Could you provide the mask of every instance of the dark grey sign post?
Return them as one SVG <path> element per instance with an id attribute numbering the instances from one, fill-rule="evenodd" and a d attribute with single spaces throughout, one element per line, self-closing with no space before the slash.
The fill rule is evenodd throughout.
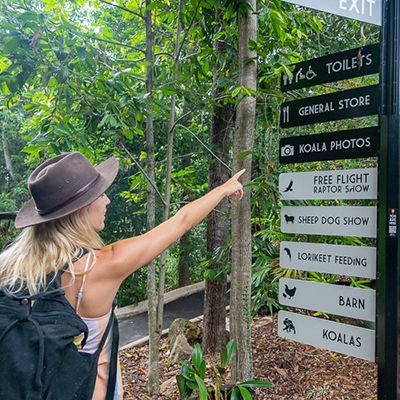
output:
<path id="1" fill-rule="evenodd" d="M 375 114 L 378 105 L 379 111 L 380 148 L 379 153 L 379 178 L 377 250 L 376 331 L 376 361 L 378 365 L 378 400 L 400 400 L 400 256 L 399 247 L 400 170 L 400 0 L 343 0 L 284 0 L 291 3 L 364 21 L 381 25 L 380 51 L 378 52 L 375 45 L 326 56 L 320 60 L 321 66 L 312 60 L 297 64 L 292 77 L 282 77 L 281 86 L 284 91 L 332 81 L 336 73 L 338 78 L 343 79 L 341 65 L 353 77 L 376 72 L 376 61 L 380 59 L 380 79 L 379 88 L 373 86 L 340 93 L 284 103 L 281 110 L 281 127 L 290 127 L 351 117 Z M 328 147 L 337 142 L 337 135 L 346 135 L 346 132 L 334 132 L 324 135 L 311 135 L 310 137 L 286 138 L 280 143 L 280 158 L 282 163 L 304 162 L 304 155 L 307 151 L 311 156 L 309 161 L 331 159 L 327 154 Z M 283 322 L 285 331 L 290 333 L 293 326 L 292 316 L 288 316 Z M 355 50 L 359 58 L 359 68 L 354 68 Z M 373 100 L 376 89 L 379 93 L 379 105 Z M 284 215 L 290 223 L 294 223 L 293 215 Z M 369 146 L 368 155 L 373 155 L 373 146 Z M 348 157 L 341 150 L 339 156 Z M 345 101 L 351 107 L 342 107 Z M 341 143 L 349 139 L 342 136 Z M 364 130 L 359 129 L 357 133 L 362 135 Z M 373 129 L 368 134 L 373 138 Z M 355 100 L 359 103 L 353 107 Z"/>
<path id="2" fill-rule="evenodd" d="M 400 4 L 399 0 L 385 0 L 383 4 L 383 20 L 381 38 L 382 63 L 381 68 L 381 87 L 382 101 L 380 117 L 381 131 L 381 144 L 379 186 L 379 213 L 378 246 L 377 335 L 378 393 L 378 400 L 391 400 L 400 399 L 400 363 L 399 350 L 400 306 L 399 302 L 400 282 L 398 243 L 399 177 L 400 94 Z"/>

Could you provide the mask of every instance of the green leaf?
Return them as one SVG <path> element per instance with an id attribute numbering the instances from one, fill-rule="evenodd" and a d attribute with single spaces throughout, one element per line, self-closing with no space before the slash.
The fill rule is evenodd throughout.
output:
<path id="1" fill-rule="evenodd" d="M 244 158 L 253 153 L 253 151 L 252 150 L 249 150 L 242 152 L 238 154 L 237 159 L 238 160 L 244 159 Z"/>
<path id="2" fill-rule="evenodd" d="M 241 397 L 240 392 L 238 388 L 238 387 L 235 386 L 232 390 L 230 398 L 230 400 L 241 400 Z"/>
<path id="3" fill-rule="evenodd" d="M 72 92 L 68 86 L 65 89 L 65 94 L 66 102 L 68 106 L 72 106 L 71 105 L 74 99 L 74 96 Z"/>
<path id="4" fill-rule="evenodd" d="M 123 136 L 127 138 L 128 140 L 132 140 L 133 138 L 133 133 L 132 131 L 128 129 L 124 129 L 122 132 Z"/>
<path id="5" fill-rule="evenodd" d="M 160 90 L 163 95 L 168 95 L 166 96 L 176 94 L 176 91 L 171 88 L 167 87 L 163 87 L 161 88 L 160 89 Z"/>
<path id="6" fill-rule="evenodd" d="M 221 352 L 221 367 L 226 368 L 232 361 L 234 355 L 236 351 L 236 344 L 235 340 L 230 340 L 227 345 L 222 347 Z"/>
<path id="7" fill-rule="evenodd" d="M 185 392 L 186 388 L 185 379 L 182 375 L 177 375 L 176 378 L 177 383 L 179 392 L 182 398 L 183 397 L 184 397 Z"/>
<path id="8" fill-rule="evenodd" d="M 121 107 L 125 107 L 129 100 L 129 97 L 126 95 L 122 95 L 119 101 L 120 108 Z"/>
<path id="9" fill-rule="evenodd" d="M 7 57 L 3 56 L 1 57 L 0 58 L 0 73 L 4 72 L 12 63 Z"/>
<path id="10" fill-rule="evenodd" d="M 243 399 L 246 400 L 252 400 L 252 396 L 250 392 L 244 387 L 239 386 L 240 393 Z"/>
<path id="11" fill-rule="evenodd" d="M 10 79 L 6 81 L 7 86 L 10 92 L 15 93 L 18 89 L 19 87 L 15 79 Z"/>
<path id="12" fill-rule="evenodd" d="M 241 382 L 240 385 L 240 386 L 244 387 L 255 388 L 271 388 L 275 386 L 270 382 L 268 381 L 248 380 L 250 381 Z"/>
<path id="13" fill-rule="evenodd" d="M 218 271 L 215 269 L 206 269 L 204 272 L 204 278 L 211 281 L 214 281 L 219 271 Z M 222 358 L 222 355 L 221 356 Z"/>
<path id="14" fill-rule="evenodd" d="M 201 347 L 199 343 L 196 343 L 192 355 L 192 362 L 195 367 L 198 371 L 200 370 L 202 361 L 203 361 L 202 356 L 202 351 Z"/>
<path id="15" fill-rule="evenodd" d="M 234 98 L 238 96 L 239 94 L 243 96 L 254 96 L 256 95 L 256 91 L 250 88 L 248 88 L 243 86 L 239 86 L 233 90 L 231 96 Z"/>
<path id="16" fill-rule="evenodd" d="M 6 83 L 7 82 L 2 82 L 1 85 L 1 92 L 3 95 L 7 95 L 9 92 L 10 94 L 10 92 Z"/>
<path id="17" fill-rule="evenodd" d="M 119 124 L 114 116 L 111 115 L 109 118 L 109 122 L 111 126 L 111 127 L 115 127 L 119 126 Z"/>
<path id="18" fill-rule="evenodd" d="M 22 149 L 23 152 L 34 156 L 35 157 L 39 157 L 40 153 L 44 148 L 44 146 L 27 146 Z"/>
<path id="19" fill-rule="evenodd" d="M 193 389 L 191 388 L 187 384 L 185 377 L 182 375 L 177 375 L 176 379 L 177 381 L 178 389 L 182 400 L 184 400 L 189 399 L 191 394 L 193 393 Z"/>
<path id="20" fill-rule="evenodd" d="M 81 46 L 77 46 L 76 48 L 77 54 L 79 58 L 79 59 L 84 60 L 86 57 L 86 51 L 85 47 Z"/>
<path id="21" fill-rule="evenodd" d="M 207 388 L 205 385 L 204 381 L 196 374 L 195 377 L 198 386 L 199 392 L 200 400 L 208 400 L 208 393 Z"/>
<path id="22" fill-rule="evenodd" d="M 108 113 L 105 113 L 105 114 L 99 124 L 99 127 L 101 127 L 107 123 L 109 117 Z"/>
<path id="23" fill-rule="evenodd" d="M 160 5 L 156 2 L 153 2 L 146 7 L 146 11 L 151 11 L 158 8 L 159 6 Z"/>
<path id="24" fill-rule="evenodd" d="M 204 380 L 206 375 L 206 364 L 204 360 L 201 363 L 199 370 L 199 374 L 200 378 Z"/>
<path id="25" fill-rule="evenodd" d="M 143 129 L 140 128 L 136 126 L 136 127 L 133 128 L 136 133 L 141 136 L 144 136 L 144 132 Z"/>
<path id="26" fill-rule="evenodd" d="M 242 88 L 240 87 L 238 87 L 233 90 L 231 95 L 233 96 L 231 97 L 235 97 L 241 92 Z"/>

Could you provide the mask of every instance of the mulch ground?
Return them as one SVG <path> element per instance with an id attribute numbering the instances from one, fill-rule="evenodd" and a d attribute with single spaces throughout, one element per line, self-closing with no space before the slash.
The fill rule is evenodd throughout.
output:
<path id="1" fill-rule="evenodd" d="M 274 388 L 261 391 L 257 393 L 257 400 L 299 400 L 308 399 L 341 400 L 376 400 L 377 372 L 375 364 L 351 357 L 344 356 L 313 347 L 282 339 L 277 336 L 277 330 L 276 317 L 261 317 L 253 321 L 253 349 L 254 379 L 269 380 L 274 384 Z M 121 351 L 121 361 L 123 368 L 123 378 L 125 394 L 124 400 L 142 400 L 149 399 L 146 395 L 148 351 L 148 345 Z M 179 364 L 169 364 L 167 360 L 168 343 L 164 338 L 161 347 L 161 374 L 162 390 L 159 399 L 164 400 L 179 399 L 175 378 L 180 368 Z"/>

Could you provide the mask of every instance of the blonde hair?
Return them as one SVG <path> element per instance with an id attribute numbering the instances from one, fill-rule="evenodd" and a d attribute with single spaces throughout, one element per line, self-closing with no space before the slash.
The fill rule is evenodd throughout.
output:
<path id="1" fill-rule="evenodd" d="M 88 206 L 67 216 L 23 229 L 21 233 L 5 251 L 0 254 L 0 287 L 7 287 L 11 293 L 15 293 L 24 288 L 28 289 L 30 294 L 35 294 L 46 286 L 48 274 L 55 273 L 64 268 L 72 274 L 72 282 L 75 276 L 73 264 L 83 249 L 87 249 L 93 256 L 93 265 L 95 261 L 94 250 L 101 248 L 104 244 L 95 230 L 89 222 Z"/>

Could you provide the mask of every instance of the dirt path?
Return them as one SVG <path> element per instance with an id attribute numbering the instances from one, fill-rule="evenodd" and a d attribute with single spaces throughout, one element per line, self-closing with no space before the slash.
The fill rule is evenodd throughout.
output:
<path id="1" fill-rule="evenodd" d="M 255 379 L 264 379 L 274 382 L 275 388 L 259 392 L 257 400 L 294 400 L 313 399 L 336 400 L 376 400 L 376 367 L 374 363 L 364 361 L 281 339 L 277 335 L 276 318 L 263 317 L 253 321 L 253 341 L 254 375 Z M 123 377 L 125 392 L 125 400 L 146 400 L 147 364 L 148 345 L 127 350 L 122 352 L 121 360 L 123 367 Z M 163 339 L 162 346 L 162 366 L 161 379 L 163 383 L 162 394 L 159 398 L 163 400 L 178 399 L 175 377 L 179 370 L 179 364 L 169 365 L 166 361 L 167 343 Z"/>

